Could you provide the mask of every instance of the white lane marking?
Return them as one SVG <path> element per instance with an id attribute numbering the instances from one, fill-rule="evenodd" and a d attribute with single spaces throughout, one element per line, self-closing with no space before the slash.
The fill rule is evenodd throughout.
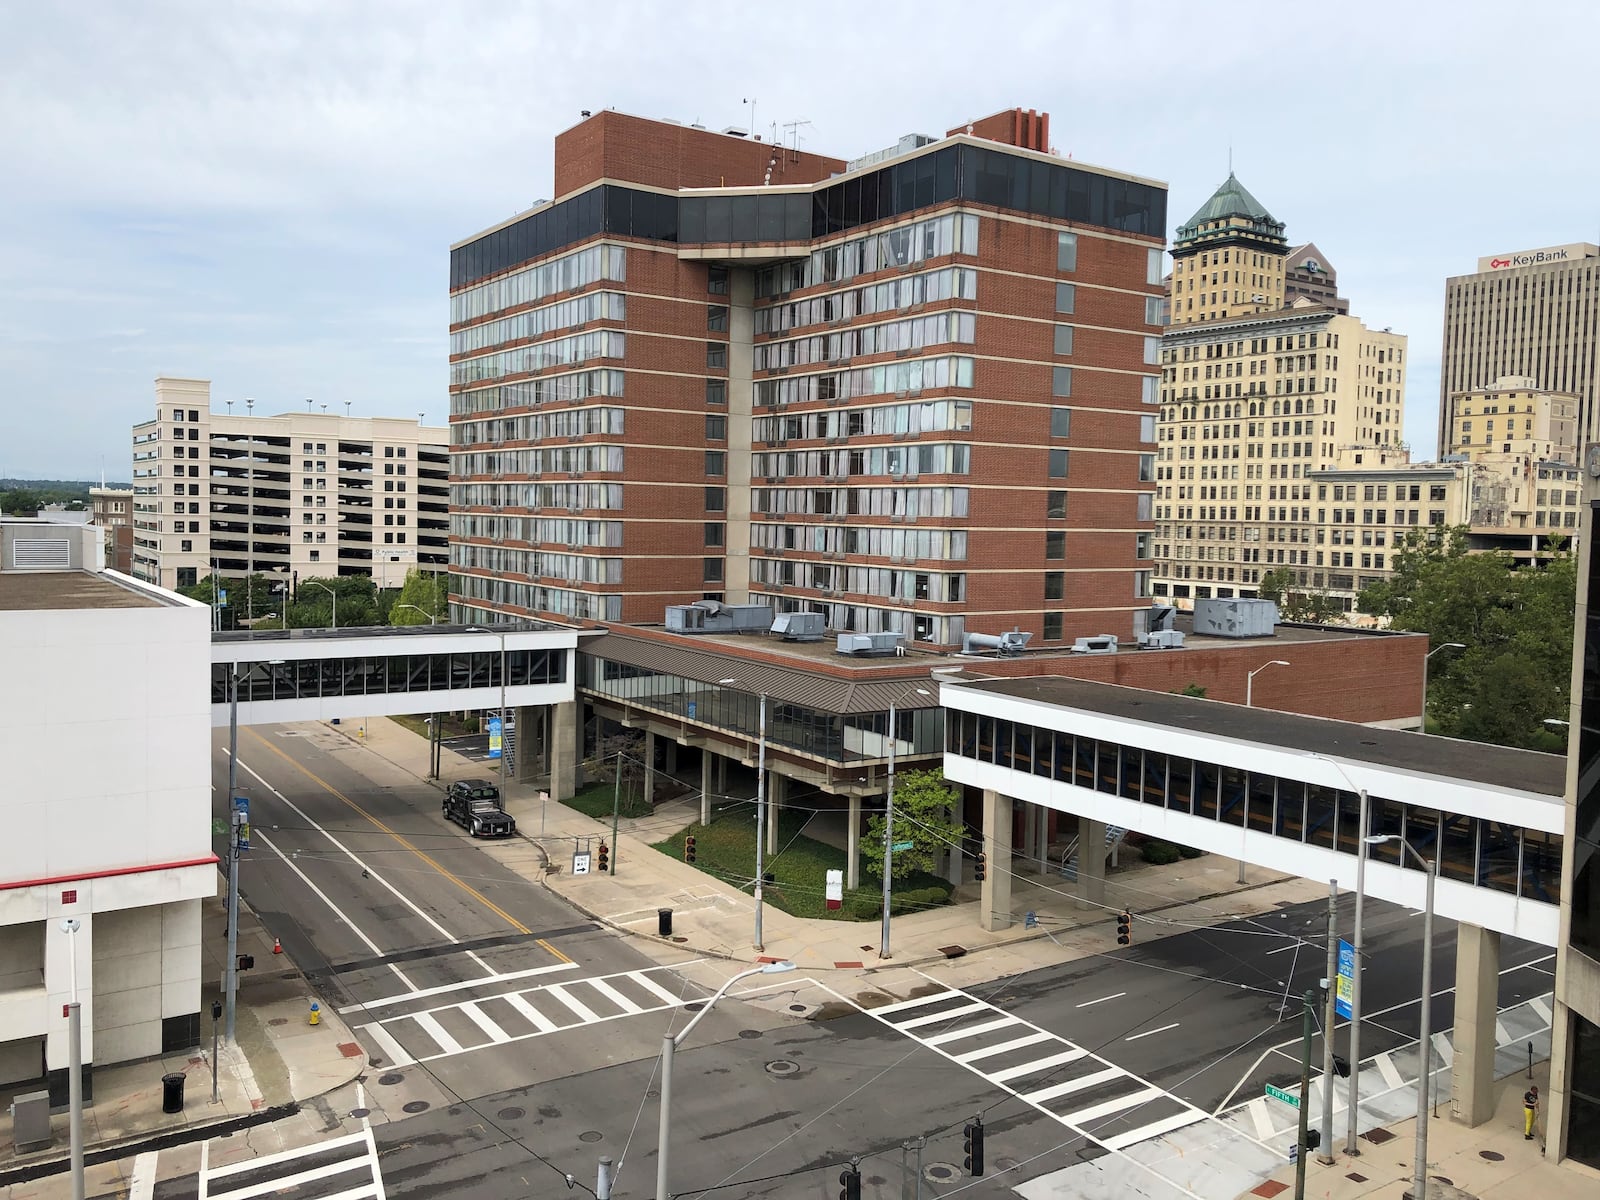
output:
<path id="1" fill-rule="evenodd" d="M 288 1190 L 295 1187 L 355 1170 L 368 1168 L 367 1156 L 349 1159 L 318 1167 L 223 1193 L 224 1200 L 251 1200 L 255 1197 Z M 370 1183 L 353 1190 L 358 1195 L 367 1195 L 371 1190 Z M 356 1140 L 366 1143 L 365 1133 L 356 1136 Z M 252 1161 L 247 1161 L 246 1166 L 259 1165 Z"/>
<path id="2" fill-rule="evenodd" d="M 1373 1057 L 1374 1064 L 1387 1087 L 1391 1090 L 1397 1089 L 1404 1086 L 1405 1081 L 1388 1053 L 1381 1053 Z"/>
<path id="3" fill-rule="evenodd" d="M 1050 1100 L 1079 1091 L 1084 1090 L 1115 1079 L 1129 1077 L 1127 1072 L 1115 1067 L 1109 1068 L 1029 1093 L 1022 1094 L 1020 1098 L 1026 1102 L 1041 1105 Z M 1072 1120 L 1073 1114 L 1063 1114 L 1065 1119 Z"/>
<path id="4" fill-rule="evenodd" d="M 1124 1042 L 1129 1042 L 1137 1040 L 1173 1029 L 1178 1028 L 1180 1023 L 1175 1022 L 1170 1024 L 1126 1037 Z"/>
<path id="5" fill-rule="evenodd" d="M 675 995 L 649 978 L 644 970 L 637 970 L 626 973 L 626 977 L 646 990 L 652 993 L 669 1005 L 676 1006 L 683 1002 L 683 996 Z"/>
<path id="6" fill-rule="evenodd" d="M 1512 1041 L 1509 1031 L 1502 1021 L 1496 1019 L 1495 1028 L 1498 1044 L 1503 1045 L 1507 1044 Z"/>
<path id="7" fill-rule="evenodd" d="M 1548 1025 L 1552 1020 L 1553 1014 L 1551 1008 L 1542 997 L 1536 997 L 1527 1002 L 1531 1009 Z"/>
<path id="8" fill-rule="evenodd" d="M 1069 1119 L 1082 1124 L 1128 1109 L 1166 1095 L 1162 1089 L 1151 1085 L 1141 1090 L 1138 1090 L 1116 1099 L 1107 1101 L 1083 1110 L 1076 1110 L 1070 1114 Z"/>
<path id="9" fill-rule="evenodd" d="M 1104 1139 L 1103 1143 L 1108 1150 L 1117 1151 L 1144 1141 L 1185 1127 L 1206 1119 L 1206 1115 L 1198 1110 L 1188 1110 L 1168 1117 L 1139 1128 Z"/>
<path id="10" fill-rule="evenodd" d="M 209 1171 L 208 1177 L 213 1180 L 220 1179 L 305 1157 L 312 1153 L 319 1154 L 364 1141 L 364 1135 L 357 1133 L 342 1136 L 329 1140 L 276 1153 L 248 1159 Z"/>
<path id="11" fill-rule="evenodd" d="M 989 1006 L 975 1001 L 956 1008 L 942 1011 L 938 1013 L 920 1016 L 907 1021 L 891 1023 L 898 1029 L 907 1030 L 931 1024 L 935 1024 L 959 1017 L 982 1011 Z"/>
<path id="12" fill-rule="evenodd" d="M 198 1200 L 207 1200 L 208 1194 L 208 1154 L 209 1142 L 204 1140 L 201 1144 L 200 1160 L 198 1171 Z"/>
<path id="13" fill-rule="evenodd" d="M 625 997 L 603 979 L 596 978 L 587 981 L 588 985 L 606 997 L 628 1014 L 636 1014 L 643 1011 L 642 1007 Z"/>
<path id="14" fill-rule="evenodd" d="M 387 1058 L 389 1067 L 401 1067 L 409 1065 L 416 1061 L 380 1023 L 357 1026 L 357 1031 L 370 1037 Z"/>
<path id="15" fill-rule="evenodd" d="M 1275 955 L 1297 949 L 1301 943 L 1297 941 L 1273 950 L 1266 952 L 1265 956 Z"/>
<path id="16" fill-rule="evenodd" d="M 1258 1139 L 1266 1141 L 1273 1137 L 1276 1132 L 1268 1114 L 1265 1097 L 1256 1097 L 1247 1103 L 1247 1109 L 1255 1128 Z"/>
<path id="17" fill-rule="evenodd" d="M 525 970 L 497 975 L 484 979 L 474 979 L 422 989 L 369 1001 L 364 1001 L 344 1006 L 335 1011 L 341 1014 L 365 1011 L 474 987 L 486 986 L 493 983 L 516 981 L 549 973 L 580 969 L 577 962 L 563 962 Z"/>
<path id="18" fill-rule="evenodd" d="M 999 1029 L 1018 1024 L 1017 1019 L 1008 1015 L 1003 1015 L 997 1019 L 973 1026 L 967 1026 L 943 1033 L 924 1039 L 928 1045 L 934 1046 L 961 1039 L 973 1037 Z"/>
<path id="19" fill-rule="evenodd" d="M 157 1173 L 158 1152 L 145 1152 L 137 1155 L 134 1160 L 129 1188 L 128 1200 L 152 1200 Z"/>
<path id="20" fill-rule="evenodd" d="M 1006 1042 L 967 1053 L 954 1056 L 955 1060 L 962 1065 L 968 1066 L 981 1059 L 994 1056 L 1041 1042 L 1054 1040 L 1053 1035 L 1040 1031 Z"/>
<path id="21" fill-rule="evenodd" d="M 381 958 L 385 952 L 378 947 L 313 881 L 262 832 L 257 827 L 253 832 L 253 839 L 259 841 L 275 854 L 305 885 L 315 895 L 322 900 L 374 955 Z M 388 963 L 388 967 L 399 979 L 401 983 L 415 991 L 415 986 L 394 963 Z"/>
<path id="22" fill-rule="evenodd" d="M 1069 1050 L 1023 1064 L 988 1074 L 988 1078 L 995 1083 L 1003 1083 L 1011 1079 L 1039 1073 L 1050 1068 L 1077 1060 L 1086 1056 L 1087 1051 L 1075 1047 Z"/>
<path id="23" fill-rule="evenodd" d="M 424 1012 L 411 1015 L 411 1019 L 431 1038 L 435 1041 L 444 1053 L 459 1053 L 463 1048 L 443 1027 L 431 1013 Z"/>
<path id="24" fill-rule="evenodd" d="M 881 1017 L 887 1014 L 925 1005 L 937 1001 L 943 1000 L 960 993 L 949 990 L 939 992 L 935 992 L 919 997 L 915 997 L 889 1005 L 877 1007 L 866 1010 L 874 1015 Z"/>
<path id="25" fill-rule="evenodd" d="M 552 984 L 545 989 L 545 993 L 554 997 L 577 1015 L 584 1023 L 593 1023 L 601 1020 L 598 1015 L 570 994 L 563 985 Z"/>
<path id="26" fill-rule="evenodd" d="M 1431 1041 L 1435 1051 L 1439 1056 L 1444 1066 L 1449 1067 L 1453 1065 L 1454 1050 L 1448 1034 L 1442 1032 L 1431 1034 Z"/>
<path id="27" fill-rule="evenodd" d="M 522 994 L 511 993 L 503 997 L 515 1010 L 538 1029 L 542 1033 L 550 1033 L 561 1027 L 549 1019 L 532 1006 Z"/>
<path id="28" fill-rule="evenodd" d="M 1120 992 L 1114 994 L 1078 1004 L 1076 1007 L 1080 1009 L 1092 1006 L 1126 996 L 1127 992 Z"/>
<path id="29" fill-rule="evenodd" d="M 489 1037 L 492 1043 L 503 1043 L 510 1040 L 510 1035 L 493 1021 L 487 1014 L 483 1013 L 475 1002 L 467 1002 L 460 1006 L 461 1011 Z"/>

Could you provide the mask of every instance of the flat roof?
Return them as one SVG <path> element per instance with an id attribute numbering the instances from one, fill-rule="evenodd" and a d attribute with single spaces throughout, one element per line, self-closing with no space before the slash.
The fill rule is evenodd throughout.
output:
<path id="1" fill-rule="evenodd" d="M 157 608 L 168 606 L 155 596 L 127 587 L 112 579 L 82 570 L 59 571 L 0 571 L 0 611 L 40 611 L 123 608 Z"/>
<path id="2" fill-rule="evenodd" d="M 962 690 L 1000 695 L 1062 707 L 1080 709 L 1183 731 L 1294 750 L 1448 778 L 1464 779 L 1510 790 L 1560 799 L 1564 796 L 1567 764 L 1564 756 L 1362 725 L 1355 723 L 1254 708 L 1224 702 L 1058 676 L 997 680 L 959 685 Z"/>

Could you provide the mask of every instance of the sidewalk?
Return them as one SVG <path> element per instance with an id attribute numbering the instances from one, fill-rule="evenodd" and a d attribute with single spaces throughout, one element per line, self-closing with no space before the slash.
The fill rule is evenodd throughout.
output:
<path id="1" fill-rule="evenodd" d="M 205 900 L 202 924 L 202 1046 L 190 1054 L 94 1068 L 93 1101 L 84 1110 L 85 1159 L 89 1164 L 134 1153 L 153 1140 L 169 1145 L 275 1117 L 354 1079 L 366 1066 L 365 1055 L 344 1022 L 324 1004 L 317 1027 L 308 1025 L 311 987 L 286 956 L 272 954 L 273 940 L 247 905 L 241 905 L 238 952 L 255 956 L 254 970 L 240 973 L 235 1048 L 222 1043 L 218 1064 L 218 1102 L 211 1102 L 211 1000 L 218 998 L 227 942 L 223 900 Z M 68 1169 L 68 1113 L 52 1116 L 53 1148 L 24 1155 L 15 1153 L 8 1093 L 0 1102 L 0 1186 L 59 1173 Z M 185 1074 L 183 1111 L 173 1114 L 163 1113 L 163 1074 Z"/>
<path id="2" fill-rule="evenodd" d="M 573 850 L 611 840 L 611 824 L 539 796 L 545 779 L 509 783 L 505 803 L 523 837 L 539 845 L 546 857 L 545 885 L 597 921 L 659 946 L 657 910 L 671 907 L 673 943 L 677 949 L 739 961 L 786 959 L 807 970 L 860 970 L 888 964 L 879 958 L 880 922 L 799 918 L 764 904 L 762 956 L 753 949 L 754 901 L 750 894 L 649 847 L 651 843 L 698 818 L 698 797 L 662 804 L 648 817 L 621 821 L 612 854 L 616 874 L 571 874 Z M 1084 952 L 1115 947 L 1113 914 L 1104 908 L 1078 909 L 1071 884 L 1057 873 L 1023 873 L 1019 864 L 1012 888 L 1013 927 L 991 934 L 979 929 L 975 884 L 960 889 L 957 903 L 924 912 L 894 916 L 891 929 L 893 966 L 905 967 L 981 953 L 985 978 L 1022 971 Z M 1253 915 L 1325 895 L 1325 887 L 1251 866 L 1244 886 L 1237 884 L 1237 862 L 1212 855 L 1154 868 L 1124 849 L 1121 868 L 1107 872 L 1106 904 L 1129 907 L 1141 917 L 1134 930 L 1139 941 L 1193 928 L 1193 924 Z M 427 740 L 386 719 L 339 725 L 341 731 L 419 779 L 428 776 Z M 468 776 L 494 777 L 496 765 L 463 757 L 443 748 L 440 786 Z M 1025 912 L 1034 911 L 1038 927 L 1025 928 Z"/>

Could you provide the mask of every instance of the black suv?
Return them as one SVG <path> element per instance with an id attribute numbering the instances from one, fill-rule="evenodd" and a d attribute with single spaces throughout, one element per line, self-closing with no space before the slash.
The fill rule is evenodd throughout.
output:
<path id="1" fill-rule="evenodd" d="M 443 817 L 465 827 L 473 837 L 511 837 L 516 831 L 515 821 L 501 808 L 498 789 L 494 784 L 482 779 L 468 779 L 452 783 L 445 796 L 442 807 Z"/>

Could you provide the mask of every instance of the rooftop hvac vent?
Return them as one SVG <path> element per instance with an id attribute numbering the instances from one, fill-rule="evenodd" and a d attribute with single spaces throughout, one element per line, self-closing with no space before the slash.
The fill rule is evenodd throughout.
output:
<path id="1" fill-rule="evenodd" d="M 904 635 L 896 632 L 878 632 L 874 633 L 842 633 L 837 636 L 836 651 L 842 655 L 857 657 L 874 657 L 904 655 L 905 651 L 903 644 Z"/>
<path id="2" fill-rule="evenodd" d="M 1013 656 L 1021 654 L 1032 637 L 1031 633 L 1015 630 L 997 635 L 992 635 L 977 633 L 964 633 L 962 645 L 964 654 L 985 650 L 994 650 L 1001 656 Z"/>
<path id="3" fill-rule="evenodd" d="M 1260 599 L 1201 599 L 1194 601 L 1194 634 L 1231 638 L 1245 638 L 1273 636 L 1278 619 L 1278 609 L 1273 601 Z"/>
<path id="4" fill-rule="evenodd" d="M 807 612 L 787 612 L 778 614 L 770 628 L 771 633 L 781 635 L 784 641 L 806 642 L 821 641 L 826 632 L 825 619 L 823 613 Z"/>

